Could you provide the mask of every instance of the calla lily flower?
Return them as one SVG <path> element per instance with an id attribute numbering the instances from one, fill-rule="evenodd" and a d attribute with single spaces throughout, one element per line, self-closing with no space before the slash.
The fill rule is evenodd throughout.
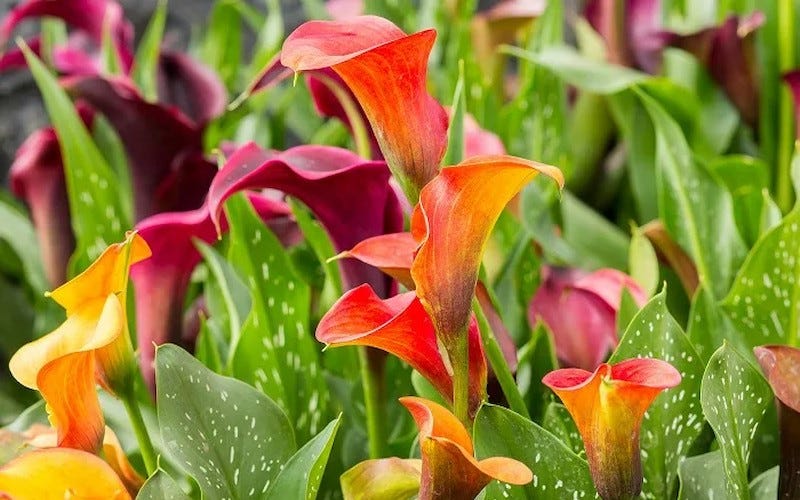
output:
<path id="1" fill-rule="evenodd" d="M 46 276 L 51 286 L 57 286 L 65 282 L 68 262 L 75 247 L 75 239 L 71 227 L 64 169 L 59 143 L 54 127 L 45 127 L 31 134 L 16 152 L 15 159 L 9 170 L 10 183 L 12 192 L 29 206 L 41 251 Z M 85 125 L 91 127 L 94 115 L 86 106 L 79 106 L 78 111 Z"/>
<path id="2" fill-rule="evenodd" d="M 800 349 L 787 346 L 774 345 L 757 347 L 753 350 L 760 365 L 775 394 L 778 405 L 778 412 L 781 440 L 781 453 L 778 498 L 785 499 L 797 498 L 800 494 L 800 383 Z"/>
<path id="3" fill-rule="evenodd" d="M 133 28 L 125 18 L 121 5 L 111 0 L 28 0 L 10 10 L 0 26 L 0 48 L 7 44 L 14 30 L 27 19 L 50 17 L 59 18 L 69 26 L 88 37 L 99 51 L 103 38 L 104 30 L 108 29 L 118 60 L 126 72 L 131 66 L 133 59 L 132 45 L 133 37 Z M 19 51 L 15 49 L 3 56 L 14 54 Z"/>
<path id="4" fill-rule="evenodd" d="M 363 109 L 374 131 L 382 152 L 395 176 L 412 200 L 422 187 L 436 175 L 446 147 L 448 121 L 444 108 L 426 91 L 427 60 L 436 35 L 435 30 L 426 30 L 409 36 L 390 21 L 374 16 L 360 16 L 338 21 L 309 21 L 297 28 L 285 41 L 281 55 L 281 64 L 297 72 L 331 68 L 342 78 Z M 395 106 L 398 102 L 404 103 L 403 107 Z"/>
<path id="5" fill-rule="evenodd" d="M 130 265 L 148 257 L 151 252 L 142 238 L 132 232 L 124 242 L 110 246 L 99 258 L 82 273 L 48 295 L 66 310 L 67 319 L 61 326 L 49 334 L 25 345 L 16 352 L 9 363 L 10 372 L 22 385 L 39 391 L 48 406 L 51 422 L 58 432 L 58 446 L 96 452 L 103 440 L 104 422 L 95 387 L 98 382 L 115 392 L 130 391 L 135 365 L 125 312 L 128 271 Z"/>
<path id="6" fill-rule="evenodd" d="M 411 267 L 411 273 L 418 297 L 430 315 L 442 344 L 449 349 L 457 337 L 466 330 L 484 248 L 494 224 L 509 201 L 527 183 L 541 172 L 563 185 L 563 176 L 558 168 L 510 156 L 481 156 L 470 158 L 454 167 L 445 168 L 421 191 L 419 203 L 412 216 L 411 231 L 420 244 Z"/>
<path id="7" fill-rule="evenodd" d="M 451 374 L 437 340 L 431 320 L 413 292 L 404 293 L 382 301 L 368 285 L 361 285 L 343 295 L 324 316 L 317 327 L 316 339 L 332 347 L 359 345 L 373 347 L 393 354 L 414 368 L 436 388 L 446 400 L 453 400 L 453 383 Z M 469 330 L 470 411 L 474 413 L 484 398 L 487 375 L 487 368 L 477 325 L 473 318 Z"/>
<path id="8" fill-rule="evenodd" d="M 661 2 L 657 0 L 591 0 L 586 6 L 585 17 L 606 42 L 609 60 L 614 63 L 631 67 L 637 67 L 651 73 L 659 72 L 664 48 L 670 46 L 689 51 L 706 67 L 714 80 L 720 85 L 746 122 L 752 125 L 758 120 L 758 88 L 755 70 L 751 63 L 753 59 L 752 33 L 765 22 L 762 12 L 756 12 L 744 17 L 730 16 L 721 25 L 706 28 L 694 33 L 681 34 L 664 30 L 661 23 Z"/>
<path id="9" fill-rule="evenodd" d="M 531 301 L 528 312 L 530 324 L 535 325 L 540 318 L 552 332 L 557 356 L 563 366 L 594 370 L 618 344 L 616 321 L 623 291 L 627 289 L 640 308 L 647 302 L 647 294 L 629 275 L 613 269 L 603 269 L 589 273 L 579 270 L 544 266 L 542 270 L 542 283 Z"/>
<path id="10" fill-rule="evenodd" d="M 132 498 L 112 467 L 100 458 L 85 451 L 63 448 L 50 448 L 30 452 L 16 458 L 0 468 L 0 497 L 14 499 L 61 500 L 65 498 L 99 498 L 115 500 L 126 500 Z"/>
<path id="11" fill-rule="evenodd" d="M 141 368 L 146 382 L 151 389 L 155 387 L 154 366 L 155 346 L 168 342 L 182 344 L 183 307 L 192 272 L 203 258 L 194 244 L 195 239 L 212 245 L 217 239 L 217 232 L 208 208 L 205 204 L 198 209 L 184 212 L 173 212 L 158 214 L 144 220 L 137 225 L 137 231 L 152 249 L 153 257 L 132 266 L 131 277 L 135 286 L 138 342 Z M 290 209 L 285 203 L 252 193 L 248 197 L 255 210 L 286 246 L 296 243 L 300 240 L 300 232 L 293 223 L 289 223 Z M 220 230 L 227 231 L 227 221 L 223 213 Z"/>
<path id="12" fill-rule="evenodd" d="M 528 484 L 533 478 L 532 472 L 522 463 L 510 458 L 502 457 L 491 457 L 479 461 L 475 459 L 473 445 L 468 431 L 460 421 L 445 408 L 438 404 L 418 397 L 404 397 L 399 400 L 413 416 L 419 430 L 419 442 L 422 459 L 419 499 L 430 500 L 460 498 L 468 499 L 476 497 L 490 481 L 495 480 L 516 485 Z"/>
<path id="13" fill-rule="evenodd" d="M 592 478 L 599 494 L 605 499 L 637 498 L 641 492 L 642 478 L 639 433 L 641 422 L 647 409 L 663 390 L 677 386 L 681 380 L 681 375 L 671 364 L 655 359 L 643 358 L 624 361 L 614 365 L 601 364 L 593 373 L 572 367 L 551 372 L 544 377 L 543 382 L 559 396 L 574 420 L 583 440 Z"/>
<path id="14" fill-rule="evenodd" d="M 268 152 L 251 143 L 241 148 L 232 155 L 213 180 L 209 192 L 209 210 L 218 228 L 225 199 L 240 190 L 273 188 L 297 198 L 308 206 L 328 233 L 337 251 L 345 251 L 366 238 L 380 234 L 396 232 L 402 229 L 402 214 L 396 194 L 389 183 L 390 173 L 383 162 L 365 160 L 346 150 L 323 146 L 299 146 L 280 153 Z M 368 282 L 382 298 L 392 294 L 393 283 L 378 270 L 358 262 L 350 261 L 341 266 L 345 286 L 349 289 Z"/>

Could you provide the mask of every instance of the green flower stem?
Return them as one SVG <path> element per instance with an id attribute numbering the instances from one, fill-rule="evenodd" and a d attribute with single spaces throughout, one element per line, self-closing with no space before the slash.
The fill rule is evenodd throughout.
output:
<path id="1" fill-rule="evenodd" d="M 138 403 L 133 390 L 120 395 L 129 417 L 140 448 L 141 453 L 148 476 L 154 474 L 158 467 L 157 460 L 157 456 L 146 426 Z"/>
<path id="2" fill-rule="evenodd" d="M 795 139 L 794 132 L 794 106 L 792 97 L 785 85 L 780 85 L 779 94 L 779 138 L 777 158 L 776 195 L 777 204 L 786 213 L 791 207 L 793 198 L 790 174 L 790 167 Z M 795 11 L 794 0 L 778 0 L 778 49 L 779 66 L 781 73 L 791 70 L 795 65 Z"/>
<path id="3" fill-rule="evenodd" d="M 372 151 L 370 141 L 370 131 L 367 124 L 364 120 L 358 105 L 347 91 L 339 84 L 327 76 L 320 74 L 315 74 L 314 77 L 326 86 L 334 95 L 342 106 L 348 119 L 352 132 L 355 144 L 356 153 L 363 158 L 370 159 L 372 155 Z"/>
<path id="4" fill-rule="evenodd" d="M 469 413 L 469 350 L 468 335 L 466 329 L 455 336 L 454 341 L 447 349 L 447 351 L 453 371 L 453 413 L 465 426 L 469 430 L 473 429 Z"/>
<path id="5" fill-rule="evenodd" d="M 506 362 L 501 349 L 499 345 L 484 313 L 477 299 L 473 299 L 473 310 L 477 318 L 482 340 L 490 366 L 499 383 L 511 410 L 528 419 L 531 418 L 526 405 L 520 393 L 515 380 Z"/>
<path id="6" fill-rule="evenodd" d="M 388 440 L 386 434 L 385 425 L 386 419 L 384 393 L 383 389 L 385 360 L 382 352 L 366 347 L 358 347 L 361 377 L 364 395 L 366 420 L 370 458 L 374 459 L 386 457 L 386 445 Z"/>

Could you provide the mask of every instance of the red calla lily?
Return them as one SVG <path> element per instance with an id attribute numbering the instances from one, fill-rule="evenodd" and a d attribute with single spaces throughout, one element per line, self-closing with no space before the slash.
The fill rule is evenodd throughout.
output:
<path id="1" fill-rule="evenodd" d="M 411 197 L 436 175 L 445 150 L 448 121 L 444 108 L 426 91 L 427 60 L 436 35 L 435 30 L 427 30 L 409 36 L 388 20 L 373 16 L 360 16 L 340 21 L 310 21 L 297 28 L 285 41 L 281 55 L 282 64 L 297 72 L 331 68 L 341 77 L 360 104 L 369 120 L 385 158 L 404 189 Z"/>
<path id="2" fill-rule="evenodd" d="M 543 382 L 559 396 L 574 420 L 583 440 L 592 477 L 598 492 L 605 499 L 635 498 L 641 493 L 642 477 L 639 435 L 641 422 L 647 409 L 663 390 L 677 386 L 681 380 L 681 375 L 671 364 L 656 359 L 642 358 L 627 360 L 613 365 L 601 364 L 593 373 L 575 368 L 562 369 L 551 372 L 544 377 Z"/>
<path id="3" fill-rule="evenodd" d="M 542 283 L 531 301 L 529 308 L 529 320 L 533 326 L 540 318 L 552 332 L 557 355 L 563 366 L 594 370 L 618 343 L 616 321 L 623 290 L 628 290 L 640 308 L 647 302 L 647 295 L 631 277 L 615 269 L 603 269 L 590 273 L 575 269 L 565 269 L 546 266 L 542 269 Z"/>
<path id="4" fill-rule="evenodd" d="M 316 216 L 328 233 L 337 250 L 342 252 L 368 237 L 402 230 L 402 215 L 397 197 L 389 182 L 390 173 L 383 162 L 365 160 L 346 150 L 323 146 L 299 146 L 280 153 L 266 151 L 253 144 L 248 144 L 234 153 L 215 177 L 209 192 L 209 209 L 215 222 L 220 221 L 224 201 L 233 194 L 241 190 L 270 188 L 279 190 L 304 202 Z M 341 266 L 345 285 L 348 289 L 368 282 L 381 297 L 391 296 L 392 282 L 378 270 L 351 260 Z"/>
<path id="5" fill-rule="evenodd" d="M 778 413 L 781 443 L 778 498 L 786 500 L 800 497 L 800 382 L 800 349 L 788 346 L 772 345 L 757 347 L 754 350 L 756 357 L 775 395 L 778 405 Z"/>
<path id="6" fill-rule="evenodd" d="M 528 467 L 514 459 L 503 457 L 491 457 L 479 461 L 475 459 L 472 441 L 466 428 L 454 415 L 445 408 L 433 402 L 417 397 L 404 397 L 399 400 L 412 415 L 419 429 L 419 440 L 422 459 L 419 498 L 423 500 L 439 500 L 459 498 L 470 499 L 475 497 L 490 481 L 495 480 L 516 485 L 528 484 L 533 478 L 533 474 Z"/>
<path id="7" fill-rule="evenodd" d="M 316 333 L 316 339 L 332 347 L 352 345 L 369 346 L 389 352 L 407 363 L 419 372 L 447 399 L 453 401 L 453 382 L 442 353 L 430 318 L 412 291 L 382 301 L 368 285 L 362 285 L 344 294 L 324 316 L 319 323 Z M 470 411 L 474 414 L 485 396 L 487 369 L 477 325 L 473 318 L 469 330 Z"/>

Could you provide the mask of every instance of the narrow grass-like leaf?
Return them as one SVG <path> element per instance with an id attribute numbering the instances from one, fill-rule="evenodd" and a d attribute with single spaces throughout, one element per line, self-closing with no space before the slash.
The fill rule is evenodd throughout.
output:
<path id="1" fill-rule="evenodd" d="M 317 496 L 320 484 L 333 444 L 336 434 L 341 423 L 341 415 L 329 424 L 316 436 L 291 457 L 283 467 L 281 472 L 263 498 L 267 500 L 297 499 L 314 500 Z"/>
<path id="2" fill-rule="evenodd" d="M 117 180 L 83 124 L 73 104 L 55 78 L 25 44 L 21 44 L 27 63 L 41 92 L 46 108 L 55 128 L 60 142 L 65 171 L 72 223 L 78 247 L 73 258 L 73 268 L 82 269 L 112 243 L 121 240 L 125 230 L 131 226 L 130 221 L 124 218 L 124 211 L 120 205 L 120 197 L 116 192 Z"/>
<path id="3" fill-rule="evenodd" d="M 678 470 L 678 465 L 688 453 L 692 444 L 702 430 L 704 422 L 700 401 L 700 390 L 704 364 L 678 323 L 669 313 L 666 303 L 666 289 L 651 300 L 632 320 L 609 362 L 614 363 L 637 357 L 646 357 L 664 360 L 674 366 L 681 374 L 681 384 L 674 390 L 660 394 L 645 413 L 640 432 L 640 444 L 643 451 L 643 498 L 657 499 L 671 497 Z"/>
<path id="4" fill-rule="evenodd" d="M 153 102 L 157 100 L 157 74 L 161 41 L 163 37 L 167 14 L 167 6 L 168 0 L 159 0 L 138 46 L 132 70 L 132 77 L 146 100 Z"/>
<path id="5" fill-rule="evenodd" d="M 556 437 L 536 424 L 507 409 L 492 405 L 484 405 L 476 416 L 474 435 L 476 453 L 479 458 L 494 456 L 510 457 L 521 461 L 533 471 L 534 477 L 532 482 L 524 486 L 502 485 L 493 481 L 486 489 L 487 498 L 535 499 L 544 500 L 559 500 L 567 498 L 597 498 L 586 461 L 578 456 Z"/>
<path id="6" fill-rule="evenodd" d="M 464 126 L 464 116 L 466 112 L 465 85 L 464 63 L 463 60 L 459 62 L 459 75 L 456 85 L 451 108 L 451 113 L 448 134 L 448 140 L 446 153 L 442 163 L 445 165 L 456 165 L 463 160 L 465 149 Z"/>
<path id="7" fill-rule="evenodd" d="M 156 372 L 158 403 L 158 417 L 163 442 L 171 457 L 196 480 L 206 498 L 251 498 L 266 492 L 296 448 L 292 426 L 283 411 L 264 394 L 240 381 L 214 374 L 188 353 L 174 345 L 167 344 L 158 348 L 156 356 Z"/>
<path id="8" fill-rule="evenodd" d="M 772 403 L 771 391 L 767 383 L 757 369 L 738 352 L 728 344 L 724 344 L 710 358 L 703 377 L 701 389 L 701 402 L 704 414 L 716 434 L 722 456 L 726 482 L 726 496 L 732 499 L 749 499 L 748 464 L 753 437 L 768 405 Z"/>
<path id="9" fill-rule="evenodd" d="M 36 294 L 42 293 L 49 288 L 45 277 L 36 237 L 31 221 L 4 200 L 0 198 L 0 239 L 4 240 L 19 258 L 28 283 Z"/>

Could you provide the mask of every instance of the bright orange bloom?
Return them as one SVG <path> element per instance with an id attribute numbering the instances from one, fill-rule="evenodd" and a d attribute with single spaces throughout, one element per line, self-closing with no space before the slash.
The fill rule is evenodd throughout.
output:
<path id="1" fill-rule="evenodd" d="M 0 498 L 9 498 L 13 500 L 62 500 L 66 498 L 122 500 L 131 498 L 125 486 L 111 467 L 101 459 L 93 454 L 78 450 L 63 448 L 48 448 L 27 453 L 12 460 L 0 468 Z"/>
<path id="2" fill-rule="evenodd" d="M 104 422 L 95 387 L 98 382 L 115 391 L 130 390 L 131 376 L 136 367 L 125 312 L 128 269 L 131 264 L 148 257 L 150 253 L 145 241 L 132 232 L 124 242 L 111 246 L 85 271 L 49 294 L 66 310 L 67 320 L 56 330 L 20 348 L 10 361 L 10 371 L 19 382 L 27 387 L 38 390 L 47 404 L 51 422 L 58 432 L 58 446 L 97 452 L 103 439 Z"/>
<path id="3" fill-rule="evenodd" d="M 594 373 L 574 368 L 562 369 L 551 372 L 544 377 L 543 382 L 559 396 L 574 420 L 583 440 L 593 480 L 600 495 L 605 499 L 636 498 L 641 491 L 642 477 L 639 438 L 640 425 L 646 411 L 658 395 L 665 389 L 677 386 L 681 380 L 681 374 L 670 364 L 656 359 L 643 358 L 627 360 L 614 365 L 602 363 Z"/>
<path id="4" fill-rule="evenodd" d="M 440 405 L 422 398 L 414 397 L 404 397 L 399 400 L 410 412 L 419 429 L 419 438 L 422 462 L 419 500 L 465 498 L 474 498 L 492 480 L 518 485 L 526 484 L 532 480 L 533 476 L 529 468 L 516 460 L 504 457 L 492 457 L 479 461 L 475 459 L 472 441 L 465 427 L 450 411 Z"/>

